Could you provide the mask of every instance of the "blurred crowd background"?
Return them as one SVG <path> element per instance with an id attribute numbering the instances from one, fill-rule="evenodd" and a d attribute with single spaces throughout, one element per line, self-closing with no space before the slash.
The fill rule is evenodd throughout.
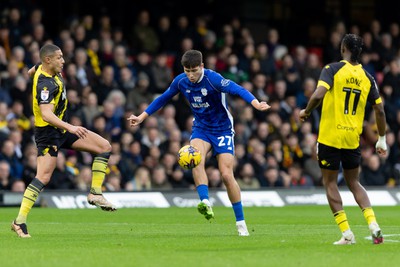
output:
<path id="1" fill-rule="evenodd" d="M 246 88 L 260 100 L 266 101 L 273 107 L 266 113 L 258 112 L 240 98 L 230 97 L 231 111 L 235 120 L 235 175 L 242 189 L 272 188 L 306 188 L 322 186 L 315 148 L 318 130 L 319 110 L 315 110 L 308 122 L 300 123 L 298 114 L 314 90 L 321 70 L 325 64 L 340 60 L 340 42 L 344 33 L 356 33 L 363 37 L 365 44 L 361 60 L 364 67 L 375 77 L 385 104 L 388 128 L 387 132 L 388 156 L 382 159 L 373 152 L 378 133 L 370 106 L 367 111 L 361 143 L 362 153 L 361 181 L 366 186 L 379 186 L 394 187 L 399 185 L 400 103 L 400 41 L 399 16 L 392 11 L 385 12 L 373 1 L 271 1 L 267 4 L 260 1 L 211 1 L 190 4 L 200 6 L 188 8 L 185 1 L 130 1 L 67 1 L 0 1 L 0 190 L 23 191 L 36 173 L 36 149 L 33 139 L 33 130 L 31 80 L 26 73 L 29 68 L 40 62 L 39 48 L 50 41 L 62 49 L 66 63 L 63 70 L 69 102 L 69 121 L 75 125 L 82 125 L 108 139 L 113 146 L 104 188 L 109 191 L 169 190 L 180 188 L 195 188 L 191 172 L 182 170 L 176 163 L 176 152 L 190 140 L 192 118 L 190 108 L 179 95 L 162 110 L 150 117 L 140 127 L 130 128 L 125 119 L 132 114 L 140 114 L 152 100 L 167 89 L 174 76 L 182 72 L 180 57 L 189 48 L 203 51 L 205 67 L 216 71 Z M 88 191 L 90 187 L 92 154 L 65 150 L 59 153 L 57 167 L 47 189 Z M 211 188 L 224 188 L 214 159 L 208 157 L 206 166 Z M 342 186 L 344 182 L 340 175 L 338 182 Z"/>

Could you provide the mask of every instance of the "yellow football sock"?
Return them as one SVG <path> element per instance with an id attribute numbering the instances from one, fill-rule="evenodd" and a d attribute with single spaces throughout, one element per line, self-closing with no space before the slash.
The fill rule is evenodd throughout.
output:
<path id="1" fill-rule="evenodd" d="M 344 232 L 350 229 L 350 228 L 345 211 L 343 210 L 341 210 L 334 213 L 335 220 L 337 224 L 340 229 L 341 232 Z"/>
<path id="2" fill-rule="evenodd" d="M 15 221 L 16 221 L 17 224 L 26 223 L 27 217 L 32 207 L 36 201 L 41 191 L 44 187 L 44 185 L 36 178 L 34 178 L 30 184 L 29 184 L 24 193 L 20 208 L 19 213 Z"/>
<path id="3" fill-rule="evenodd" d="M 110 156 L 110 153 L 103 153 L 98 155 L 97 155 L 94 160 L 92 166 L 92 181 L 91 188 L 90 192 L 93 194 L 102 194 L 102 185 L 104 181 L 108 163 L 108 160 Z"/>
<path id="4" fill-rule="evenodd" d="M 372 207 L 367 207 L 369 208 L 364 208 L 362 211 L 364 216 L 366 220 L 368 225 L 369 225 L 374 222 L 376 223 L 376 218 L 373 210 Z"/>

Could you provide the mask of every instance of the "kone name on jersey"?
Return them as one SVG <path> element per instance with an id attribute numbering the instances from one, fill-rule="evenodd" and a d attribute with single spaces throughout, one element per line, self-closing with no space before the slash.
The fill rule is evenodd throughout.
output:
<path id="1" fill-rule="evenodd" d="M 361 80 L 353 77 L 349 78 L 346 79 L 346 84 L 356 84 L 357 86 L 361 86 Z"/>

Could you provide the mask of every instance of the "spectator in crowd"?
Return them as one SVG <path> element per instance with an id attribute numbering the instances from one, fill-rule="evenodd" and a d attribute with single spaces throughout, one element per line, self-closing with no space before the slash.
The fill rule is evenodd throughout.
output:
<path id="1" fill-rule="evenodd" d="M 6 139 L 2 145 L 2 146 L 0 154 L 0 160 L 6 161 L 9 164 L 10 168 L 10 173 L 11 177 L 15 178 L 20 179 L 22 178 L 23 170 L 23 166 L 22 162 L 18 157 L 15 152 L 15 145 L 13 141 L 9 139 L 7 141 Z"/>
<path id="2" fill-rule="evenodd" d="M 329 42 L 327 46 L 324 51 L 324 62 L 325 64 L 330 63 L 341 60 L 340 47 L 340 46 L 342 35 L 338 32 L 334 31 L 330 33 L 330 37 Z"/>
<path id="3" fill-rule="evenodd" d="M 187 36 L 181 40 L 179 44 L 179 48 L 173 64 L 173 73 L 175 76 L 183 71 L 183 69 L 179 59 L 182 57 L 185 52 L 194 48 L 194 43 L 193 39 Z"/>
<path id="4" fill-rule="evenodd" d="M 3 94 L 3 101 L 8 102 L 6 103 L 11 104 L 10 99 L 11 91 L 14 86 L 16 82 L 16 80 L 20 73 L 20 71 L 18 67 L 18 62 L 14 60 L 10 60 L 7 66 L 7 75 L 4 76 L 1 81 L 2 88 Z"/>
<path id="5" fill-rule="evenodd" d="M 143 166 L 139 166 L 136 170 L 132 181 L 126 185 L 125 189 L 129 191 L 144 191 L 151 190 L 152 188 L 151 174 L 149 169 Z"/>
<path id="6" fill-rule="evenodd" d="M 102 73 L 105 66 L 112 65 L 114 60 L 113 61 L 114 54 L 113 52 L 114 48 L 114 44 L 113 40 L 108 37 L 109 38 L 106 38 L 100 39 L 100 48 L 98 53 L 100 64 L 101 62 L 102 69 L 101 73 Z M 113 75 L 114 77 L 114 72 Z M 102 76 L 101 74 L 100 77 Z"/>
<path id="7" fill-rule="evenodd" d="M 65 78 L 67 89 L 72 88 L 80 92 L 80 96 L 82 96 L 83 88 L 84 88 L 81 82 L 78 78 L 77 69 L 77 67 L 75 63 L 72 62 L 68 64 L 65 69 Z"/>
<path id="8" fill-rule="evenodd" d="M 92 128 L 94 123 L 95 118 L 101 114 L 102 113 L 102 109 L 101 108 L 98 104 L 98 100 L 97 96 L 94 92 L 90 92 L 87 97 L 88 98 L 84 99 L 84 104 L 82 108 L 82 120 L 87 123 L 86 124 L 87 128 Z"/>
<path id="9" fill-rule="evenodd" d="M 121 71 L 123 68 L 127 68 L 132 72 L 133 76 L 135 76 L 137 72 L 137 71 L 134 66 L 131 59 L 128 54 L 127 48 L 125 46 L 121 45 L 114 45 L 114 47 L 112 53 L 112 61 L 111 65 L 113 69 L 114 81 L 118 82 L 117 83 L 122 81 L 121 78 Z"/>
<path id="10" fill-rule="evenodd" d="M 140 104 L 150 102 L 153 96 L 151 92 L 149 87 L 150 85 L 150 81 L 148 75 L 144 73 L 139 73 L 137 78 L 137 82 L 135 87 L 128 93 L 127 98 L 127 104 L 126 102 L 127 107 L 136 111 L 140 110 L 139 109 Z"/>
<path id="11" fill-rule="evenodd" d="M 170 182 L 169 182 L 165 167 L 162 165 L 157 165 L 152 171 L 152 188 L 156 190 L 169 190 L 173 188 Z"/>
<path id="12" fill-rule="evenodd" d="M 0 74 L 4 75 L 7 74 L 6 69 L 7 71 L 8 61 L 7 56 L 4 47 L 0 45 Z M 0 27 L 0 34 L 2 30 L 1 29 L 1 24 Z M 1 35 L 0 37 L 1 39 Z"/>
<path id="13" fill-rule="evenodd" d="M 151 54 L 155 54 L 158 50 L 160 45 L 160 41 L 155 29 L 151 26 L 150 21 L 150 12 L 147 10 L 141 10 L 137 16 L 137 20 L 133 27 L 132 32 L 131 38 L 132 44 L 132 50 L 136 52 L 135 54 L 139 52 L 147 52 Z"/>
<path id="14" fill-rule="evenodd" d="M 389 178 L 387 173 L 385 172 L 384 165 L 382 165 L 381 160 L 378 155 L 374 154 L 372 154 L 367 160 L 366 164 L 363 167 L 360 175 L 361 183 L 366 186 L 383 186 L 387 185 Z"/>
<path id="15" fill-rule="evenodd" d="M 153 95 L 155 92 L 155 84 L 154 79 L 155 79 L 154 75 L 152 71 L 152 60 L 150 54 L 146 52 L 139 52 L 136 57 L 136 59 L 134 63 L 133 64 L 134 69 L 137 74 L 142 73 L 146 74 L 149 80 L 149 90 Z"/>
<path id="16" fill-rule="evenodd" d="M 285 45 L 281 44 L 279 39 L 280 37 L 279 31 L 275 28 L 270 28 L 267 33 L 267 37 L 266 44 L 268 48 L 269 54 L 269 55 L 273 57 L 275 61 L 279 61 L 281 58 L 283 53 L 284 55 L 287 51 L 287 47 Z"/>
<path id="17" fill-rule="evenodd" d="M 259 189 L 260 187 L 260 183 L 258 179 L 254 176 L 254 170 L 253 166 L 249 163 L 245 163 L 239 172 L 238 179 L 238 183 L 241 189 Z"/>
<path id="18" fill-rule="evenodd" d="M 382 84 L 382 86 L 389 85 L 391 86 L 393 90 L 391 96 L 391 101 L 394 101 L 395 105 L 400 105 L 400 64 L 398 60 L 393 59 L 388 63 L 387 70 L 384 74 Z"/>
<path id="19" fill-rule="evenodd" d="M 263 174 L 263 178 L 264 178 L 262 183 L 264 187 L 270 187 L 274 188 L 276 187 L 278 188 L 289 187 L 290 181 L 288 178 L 288 175 L 283 172 L 284 171 L 280 172 L 278 167 L 276 166 L 270 166 L 265 169 L 265 170 Z"/>
<path id="20" fill-rule="evenodd" d="M 397 51 L 396 50 L 393 46 L 392 42 L 392 38 L 390 34 L 386 32 L 380 35 L 381 39 L 380 41 L 381 45 L 381 49 L 379 51 L 380 57 L 384 68 L 385 68 L 389 65 L 391 61 L 395 59 Z"/>
<path id="21" fill-rule="evenodd" d="M 275 79 L 276 69 L 275 62 L 269 52 L 268 47 L 265 43 L 261 43 L 256 46 L 256 57 L 259 61 L 260 62 L 261 72 L 266 75 L 268 83 Z"/>
<path id="22" fill-rule="evenodd" d="M 86 51 L 88 58 L 89 65 L 90 65 L 94 72 L 97 77 L 97 78 L 101 76 L 101 63 L 99 55 L 100 48 L 100 44 L 98 39 L 94 38 L 90 38 L 88 41 L 87 49 Z"/>
<path id="23" fill-rule="evenodd" d="M 154 94 L 158 94 L 162 93 L 164 89 L 168 87 L 168 86 L 172 80 L 172 76 L 173 76 L 172 70 L 170 66 L 168 66 L 168 58 L 167 54 L 163 53 L 157 55 L 152 63 L 151 68 L 152 76 L 154 79 Z"/>
<path id="24" fill-rule="evenodd" d="M 14 153 L 17 159 L 21 162 L 23 161 L 23 149 L 22 145 L 23 139 L 22 132 L 17 128 L 16 128 L 12 130 L 9 135 L 9 140 L 11 140 L 14 145 Z M 12 116 L 16 116 L 15 115 L 11 113 Z M 16 122 L 16 119 L 15 120 Z"/>
<path id="25" fill-rule="evenodd" d="M 318 80 L 319 76 L 320 73 L 322 69 L 318 55 L 314 53 L 309 53 L 311 54 L 308 54 L 307 60 L 303 69 L 303 75 L 302 79 L 304 80 L 308 78 L 311 78 L 315 80 L 315 81 Z"/>
<path id="26" fill-rule="evenodd" d="M 22 179 L 25 184 L 25 187 L 29 185 L 34 178 L 35 178 L 37 170 L 36 161 L 36 154 L 30 153 L 25 157 L 24 164 L 24 168 L 22 176 Z"/>
<path id="27" fill-rule="evenodd" d="M 179 51 L 182 49 L 184 53 L 187 49 L 192 49 L 193 47 L 193 42 L 192 38 L 194 34 L 194 30 L 192 26 L 190 24 L 189 19 L 187 15 L 180 15 L 176 20 L 176 27 L 174 27 L 173 32 L 173 36 L 172 41 L 173 39 L 175 44 L 173 47 L 173 51 L 175 51 L 175 59 L 179 59 L 177 60 L 178 62 L 181 55 Z M 185 46 L 187 45 L 182 46 L 183 43 L 187 43 L 189 39 L 191 43 L 192 43 L 190 48 Z M 174 74 L 180 73 L 182 71 L 175 72 L 175 67 L 174 69 Z M 184 39 L 188 39 L 185 42 Z M 177 64 L 178 66 L 179 68 L 179 64 Z"/>
<path id="28" fill-rule="evenodd" d="M 308 175 L 303 172 L 303 169 L 299 163 L 295 163 L 288 168 L 288 173 L 290 181 L 290 187 L 298 187 L 307 188 L 313 187 L 314 184 L 312 178 Z"/>
<path id="29" fill-rule="evenodd" d="M 116 192 L 121 191 L 121 174 L 118 172 L 111 171 L 109 174 L 107 174 L 104 186 L 107 191 L 109 191 Z"/>
<path id="30" fill-rule="evenodd" d="M 220 189 L 224 188 L 223 185 L 223 181 L 222 181 L 220 173 L 218 169 L 213 166 L 208 166 L 206 169 L 207 176 L 209 179 L 209 188 L 216 189 Z"/>
<path id="31" fill-rule="evenodd" d="M 19 45 L 20 44 L 23 27 L 24 27 L 22 19 L 21 11 L 20 9 L 16 7 L 12 7 L 9 11 L 7 21 L 7 28 L 9 29 L 11 45 L 15 47 Z"/>
<path id="32" fill-rule="evenodd" d="M 109 93 L 114 89 L 118 88 L 118 84 L 114 78 L 114 68 L 111 66 L 105 66 L 102 71 L 102 74 L 98 85 L 95 85 L 93 88 L 94 94 L 95 92 L 98 98 L 98 104 L 101 106 L 106 99 Z"/>
<path id="33" fill-rule="evenodd" d="M 10 166 L 8 162 L 3 160 L 0 160 L 0 191 L 3 190 L 11 190 L 12 178 L 10 175 Z"/>
<path id="34" fill-rule="evenodd" d="M 74 185 L 77 190 L 84 192 L 86 192 L 90 190 L 91 184 L 92 171 L 90 166 L 82 166 L 80 169 L 79 173 L 76 177 L 75 175 Z"/>
<path id="35" fill-rule="evenodd" d="M 26 187 L 25 188 L 25 183 L 21 180 L 14 180 L 12 183 L 11 187 L 11 191 L 14 192 L 22 192 L 22 193 L 24 192 Z"/>
<path id="36" fill-rule="evenodd" d="M 64 55 L 66 65 L 70 63 L 74 62 L 74 58 L 75 52 L 74 54 L 75 48 L 76 48 L 75 43 L 72 37 L 69 37 L 62 41 L 62 47 Z"/>
<path id="37" fill-rule="evenodd" d="M 74 181 L 75 177 L 67 168 L 66 161 L 66 157 L 64 153 L 59 153 L 57 160 L 56 167 L 53 173 L 51 181 L 46 185 L 46 188 L 51 189 L 57 189 L 66 190 L 75 189 L 75 186 Z"/>
<path id="38" fill-rule="evenodd" d="M 368 32 L 364 32 L 362 36 L 364 41 L 363 46 L 363 52 L 362 56 L 364 55 L 368 56 L 368 59 L 372 66 L 369 66 L 369 67 L 371 71 L 371 67 L 373 71 L 371 74 L 382 71 L 382 65 L 380 57 L 379 50 L 375 47 L 375 43 L 371 32 L 367 31 Z"/>
<path id="39" fill-rule="evenodd" d="M 307 50 L 305 46 L 301 45 L 297 45 L 291 53 L 293 57 L 294 66 L 298 71 L 302 79 L 304 76 L 304 70 L 307 63 L 307 59 L 309 55 Z"/>
<path id="40" fill-rule="evenodd" d="M 74 60 L 75 65 L 76 63 L 76 76 L 82 86 L 83 87 L 92 86 L 92 87 L 96 85 L 98 76 L 96 75 L 94 69 L 93 71 L 92 65 L 88 63 L 88 57 L 86 49 L 83 47 L 75 49 Z"/>
<path id="41" fill-rule="evenodd" d="M 170 55 L 172 54 L 173 55 L 175 50 L 174 47 L 175 47 L 174 42 L 178 41 L 174 38 L 173 33 L 174 35 L 173 29 L 171 24 L 171 20 L 170 16 L 166 15 L 163 15 L 159 17 L 157 26 L 156 31 L 158 37 L 160 42 L 159 51 L 158 49 L 159 54 L 163 54 L 165 53 Z"/>
<path id="42" fill-rule="evenodd" d="M 133 74 L 132 70 L 127 67 L 124 67 L 120 69 L 120 77 L 118 81 L 117 80 L 118 86 L 118 88 L 124 93 L 125 97 L 128 96 L 129 93 L 134 90 L 137 80 L 137 78 L 133 76 Z"/>

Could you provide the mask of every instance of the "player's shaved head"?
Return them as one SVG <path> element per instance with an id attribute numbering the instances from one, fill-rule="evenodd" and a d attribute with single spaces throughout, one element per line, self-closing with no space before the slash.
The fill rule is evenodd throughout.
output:
<path id="1" fill-rule="evenodd" d="M 40 57 L 43 62 L 45 58 L 46 57 L 51 56 L 56 52 L 54 51 L 62 50 L 59 47 L 53 44 L 45 44 L 40 50 Z"/>

